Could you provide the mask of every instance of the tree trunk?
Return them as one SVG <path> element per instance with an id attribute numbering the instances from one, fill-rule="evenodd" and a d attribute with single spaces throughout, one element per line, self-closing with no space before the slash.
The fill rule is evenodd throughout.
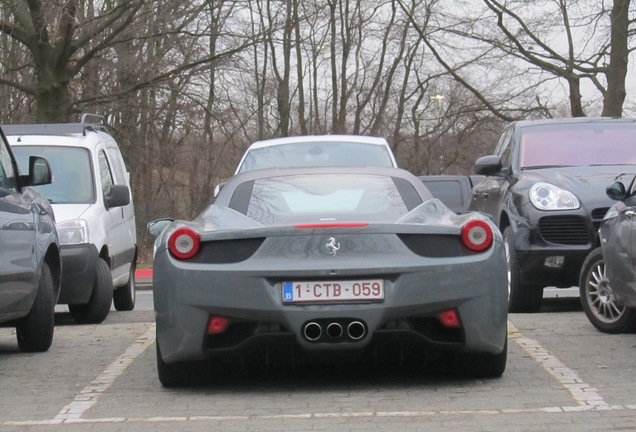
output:
<path id="1" fill-rule="evenodd" d="M 607 69 L 607 91 L 604 96 L 603 116 L 622 117 L 622 109 L 626 96 L 625 82 L 626 78 L 629 52 L 628 45 L 629 13 L 630 0 L 614 0 L 611 15 L 611 39 L 610 60 Z"/>
<path id="2" fill-rule="evenodd" d="M 37 108 L 36 119 L 36 123 L 62 123 L 69 122 L 73 112 L 68 88 L 69 84 L 69 80 L 61 77 L 62 73 L 50 69 L 49 65 L 44 65 L 37 68 L 38 84 L 35 99 Z"/>
<path id="3" fill-rule="evenodd" d="M 574 117 L 585 117 L 585 114 L 582 103 L 582 98 L 580 86 L 580 78 L 573 74 L 567 78 L 569 89 L 569 94 L 571 114 Z"/>

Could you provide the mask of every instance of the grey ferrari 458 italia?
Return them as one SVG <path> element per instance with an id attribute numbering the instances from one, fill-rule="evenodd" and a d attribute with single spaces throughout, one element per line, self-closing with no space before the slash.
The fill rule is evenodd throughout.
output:
<path id="1" fill-rule="evenodd" d="M 502 235 L 486 216 L 479 213 L 456 215 L 431 195 L 421 181 L 406 171 L 395 168 L 320 167 L 255 170 L 233 176 L 211 205 L 192 221 L 157 220 L 149 223 L 149 230 L 156 238 L 154 257 L 154 305 L 156 314 L 158 375 L 162 385 L 169 387 L 196 383 L 215 372 L 214 364 L 244 365 L 254 363 L 284 365 L 361 361 L 369 360 L 421 364 L 433 353 L 439 354 L 451 372 L 464 376 L 500 377 L 506 368 L 507 340 L 508 279 Z"/>

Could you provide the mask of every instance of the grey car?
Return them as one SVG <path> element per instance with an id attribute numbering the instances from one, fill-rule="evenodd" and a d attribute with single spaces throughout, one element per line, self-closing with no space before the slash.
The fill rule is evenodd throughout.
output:
<path id="1" fill-rule="evenodd" d="M 618 201 L 607 212 L 600 228 L 600 246 L 590 253 L 581 270 L 579 287 L 582 306 L 590 322 L 598 329 L 607 333 L 617 333 L 636 331 L 636 254 L 633 249 L 636 242 L 636 183 L 634 174 L 625 174 L 618 177 L 616 182 L 607 187 L 606 192 L 609 198 Z"/>
<path id="2" fill-rule="evenodd" d="M 38 352 L 48 350 L 52 342 L 54 330 L 54 308 L 60 292 L 60 272 L 61 268 L 60 249 L 53 211 L 48 201 L 30 186 L 51 183 L 51 173 L 47 160 L 33 155 L 28 161 L 28 174 L 22 176 L 4 134 L 0 129 L 0 326 L 15 327 L 18 345 L 21 350 L 27 352 Z"/>
<path id="3" fill-rule="evenodd" d="M 399 168 L 325 167 L 254 170 L 233 176 L 212 204 L 192 221 L 159 220 L 149 223 L 149 231 L 157 236 L 154 257 L 154 301 L 157 329 L 157 363 L 160 382 L 167 387 L 198 382 L 215 371 L 211 364 L 279 364 L 285 367 L 303 364 L 362 361 L 368 360 L 420 364 L 432 353 L 441 355 L 452 372 L 465 376 L 500 377 L 506 368 L 508 287 L 504 247 L 501 235 L 489 218 L 477 212 L 458 216 L 433 197 L 418 178 Z"/>

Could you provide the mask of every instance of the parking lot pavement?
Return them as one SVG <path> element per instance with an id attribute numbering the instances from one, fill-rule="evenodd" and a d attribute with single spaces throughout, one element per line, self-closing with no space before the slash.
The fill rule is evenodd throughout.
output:
<path id="1" fill-rule="evenodd" d="M 151 291 L 139 293 L 138 308 L 131 312 L 112 312 L 102 325 L 75 325 L 67 313 L 57 313 L 54 345 L 47 354 L 24 354 L 19 352 L 11 329 L 0 329 L 0 431 L 231 431 L 327 431 L 510 431 L 589 431 L 636 430 L 636 396 L 633 391 L 636 380 L 633 367 L 634 335 L 607 335 L 597 332 L 587 321 L 576 299 L 553 299 L 547 301 L 542 313 L 510 315 L 508 368 L 502 379 L 480 380 L 449 378 L 433 372 L 416 374 L 388 366 L 373 368 L 343 366 L 310 370 L 273 370 L 261 375 L 239 374 L 221 377 L 214 385 L 182 389 L 162 389 L 156 375 L 152 295 Z"/>

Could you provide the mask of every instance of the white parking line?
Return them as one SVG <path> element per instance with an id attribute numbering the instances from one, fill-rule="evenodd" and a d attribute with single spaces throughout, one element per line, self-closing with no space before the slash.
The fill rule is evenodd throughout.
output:
<path id="1" fill-rule="evenodd" d="M 133 361 L 149 347 L 155 340 L 155 323 L 150 328 L 131 345 L 127 349 L 122 355 L 113 362 L 86 387 L 76 396 L 72 402 L 61 410 L 52 421 L 61 421 L 79 419 L 89 409 L 96 404 L 98 399 L 130 365 Z"/>
<path id="2" fill-rule="evenodd" d="M 483 416 L 526 413 L 567 413 L 583 411 L 636 410 L 636 405 L 608 405 L 595 389 L 582 380 L 574 371 L 567 367 L 557 358 L 544 349 L 537 341 L 523 336 L 512 323 L 509 323 L 508 338 L 514 341 L 526 352 L 563 387 L 567 389 L 578 406 L 542 407 L 519 409 L 462 410 L 398 411 L 379 411 L 305 413 L 286 415 L 196 416 L 154 417 L 144 418 L 122 417 L 83 419 L 82 415 L 89 409 L 96 404 L 99 398 L 130 365 L 140 355 L 155 341 L 155 328 L 154 324 L 141 336 L 117 359 L 113 362 L 76 396 L 72 402 L 61 410 L 55 418 L 48 420 L 0 421 L 0 426 L 34 426 L 62 424 L 131 423 L 166 423 L 239 421 L 281 419 L 342 419 L 355 417 L 364 418 L 412 418 L 416 417 L 472 415 Z"/>
<path id="3" fill-rule="evenodd" d="M 522 336 L 513 324 L 509 322 L 509 338 L 514 340 L 563 387 L 568 390 L 574 400 L 584 407 L 592 407 L 600 409 L 611 409 L 596 390 L 584 381 L 571 369 L 567 367 L 557 358 L 551 354 L 545 349 L 535 340 L 528 338 Z"/>

